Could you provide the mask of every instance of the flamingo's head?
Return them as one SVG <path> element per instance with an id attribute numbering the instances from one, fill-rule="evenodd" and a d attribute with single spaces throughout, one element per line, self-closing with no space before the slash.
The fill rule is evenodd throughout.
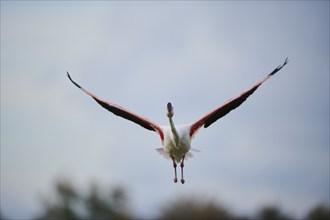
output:
<path id="1" fill-rule="evenodd" d="M 173 118 L 174 113 L 173 109 L 174 109 L 171 103 L 169 102 L 167 105 L 167 117 L 171 118 L 172 116 Z"/>

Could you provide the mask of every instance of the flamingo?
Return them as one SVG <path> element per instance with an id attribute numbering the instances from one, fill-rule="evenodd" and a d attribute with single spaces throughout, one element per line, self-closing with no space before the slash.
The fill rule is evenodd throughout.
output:
<path id="1" fill-rule="evenodd" d="M 184 125 L 179 125 L 175 126 L 173 121 L 174 111 L 173 105 L 169 101 L 167 104 L 167 115 L 169 122 L 169 126 L 160 126 L 147 118 L 132 112 L 116 104 L 104 100 L 86 90 L 74 81 L 73 80 L 67 71 L 67 76 L 73 84 L 95 100 L 101 106 L 114 114 L 137 124 L 148 130 L 157 132 L 160 137 L 163 147 L 155 149 L 161 154 L 172 161 L 174 169 L 174 182 L 178 182 L 177 175 L 177 164 L 180 164 L 181 170 L 181 183 L 184 184 L 185 182 L 183 175 L 184 161 L 193 155 L 191 151 L 195 151 L 191 146 L 191 142 L 194 136 L 201 127 L 207 128 L 208 127 L 222 117 L 226 115 L 231 111 L 239 106 L 251 95 L 256 91 L 259 86 L 280 70 L 289 62 L 287 57 L 283 64 L 279 66 L 250 88 L 241 93 L 241 94 L 230 99 L 222 105 L 209 112 L 202 117 L 190 124 Z"/>

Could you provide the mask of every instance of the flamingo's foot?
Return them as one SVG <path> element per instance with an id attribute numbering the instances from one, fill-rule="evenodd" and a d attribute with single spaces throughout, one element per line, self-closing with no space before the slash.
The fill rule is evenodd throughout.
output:
<path id="1" fill-rule="evenodd" d="M 181 183 L 184 184 L 185 182 L 185 180 L 183 179 L 181 179 Z"/>
<path id="2" fill-rule="evenodd" d="M 174 183 L 177 183 L 177 178 L 174 178 Z"/>

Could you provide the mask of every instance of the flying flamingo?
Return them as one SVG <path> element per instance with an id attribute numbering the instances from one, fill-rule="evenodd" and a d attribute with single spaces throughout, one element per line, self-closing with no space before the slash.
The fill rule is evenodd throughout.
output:
<path id="1" fill-rule="evenodd" d="M 176 172 L 177 163 L 180 163 L 181 171 L 181 184 L 185 182 L 183 175 L 184 159 L 192 156 L 191 141 L 194 136 L 201 127 L 207 128 L 216 121 L 227 114 L 232 110 L 241 105 L 258 87 L 281 69 L 285 65 L 289 62 L 287 57 L 284 63 L 276 68 L 265 77 L 250 88 L 239 95 L 230 99 L 222 105 L 208 113 L 193 123 L 186 125 L 181 125 L 175 126 L 173 121 L 174 109 L 170 101 L 167 105 L 167 116 L 169 120 L 169 126 L 160 126 L 148 119 L 125 109 L 125 108 L 110 102 L 104 100 L 86 90 L 74 81 L 73 81 L 68 72 L 67 75 L 71 82 L 85 93 L 90 96 L 99 104 L 104 108 L 116 115 L 131 121 L 141 126 L 146 129 L 157 132 L 159 134 L 162 144 L 162 148 L 158 148 L 156 149 L 159 153 L 172 160 L 175 174 L 174 181 L 176 184 L 177 180 L 177 170 Z"/>

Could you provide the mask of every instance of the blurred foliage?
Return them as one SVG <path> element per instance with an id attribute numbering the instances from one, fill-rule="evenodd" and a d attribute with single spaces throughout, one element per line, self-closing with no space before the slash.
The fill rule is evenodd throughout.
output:
<path id="1" fill-rule="evenodd" d="M 267 220 L 289 220 L 293 218 L 282 213 L 279 209 L 279 208 L 271 206 L 265 206 L 259 211 L 257 216 L 256 219 Z"/>
<path id="2" fill-rule="evenodd" d="M 115 188 L 109 193 L 100 192 L 98 186 L 94 184 L 90 188 L 87 194 L 79 193 L 67 180 L 61 180 L 55 185 L 56 197 L 55 201 L 49 201 L 43 198 L 44 211 L 35 219 L 42 220 L 82 220 L 90 219 L 119 220 L 126 220 L 131 218 L 126 209 L 126 203 L 127 199 L 124 190 L 121 188 Z"/>
<path id="3" fill-rule="evenodd" d="M 330 220 L 330 209 L 323 205 L 319 205 L 312 209 L 307 215 L 306 219 L 309 220 Z"/>
<path id="4" fill-rule="evenodd" d="M 64 179 L 55 184 L 55 197 L 52 202 L 47 199 L 43 199 L 44 211 L 35 219 L 40 220 L 85 220 L 89 219 L 106 220 L 117 220 L 140 219 L 132 216 L 128 210 L 127 204 L 128 200 L 124 189 L 120 187 L 114 188 L 108 192 L 99 189 L 97 185 L 91 185 L 87 193 L 83 193 L 74 188 L 72 184 Z M 223 207 L 212 201 L 207 201 L 200 197 L 196 198 L 192 197 L 181 197 L 167 202 L 160 211 L 158 217 L 151 219 L 168 220 L 196 220 L 205 219 L 212 220 L 214 219 L 221 220 L 288 220 L 295 219 L 293 217 L 283 213 L 278 207 L 272 206 L 261 207 L 254 217 L 246 216 L 239 216 L 234 214 L 227 208 Z M 318 205 L 307 213 L 303 220 L 330 220 L 330 210 L 328 206 Z"/>
<path id="5" fill-rule="evenodd" d="M 4 219 L 4 217 L 2 215 L 1 208 L 0 210 L 0 220 Z"/>
<path id="6" fill-rule="evenodd" d="M 160 220 L 183 220 L 187 219 L 191 220 L 210 219 L 210 220 L 214 219 L 225 220 L 229 219 L 233 219 L 232 215 L 228 213 L 226 209 L 219 206 L 213 202 L 209 201 L 203 202 L 193 198 L 182 198 L 174 201 L 170 201 L 168 205 L 163 209 L 159 217 Z"/>
<path id="7" fill-rule="evenodd" d="M 211 201 L 203 202 L 201 200 L 202 198 L 195 199 L 181 198 L 169 203 L 162 211 L 158 219 L 163 220 L 192 220 L 207 219 L 214 220 L 212 219 L 223 220 L 291 220 L 296 219 L 289 215 L 283 213 L 278 207 L 274 206 L 267 206 L 263 207 L 258 211 L 256 215 L 252 217 L 246 216 L 239 216 L 232 213 L 227 209 Z M 302 220 L 330 220 L 330 209 L 325 206 L 319 205 L 312 209 Z"/>

